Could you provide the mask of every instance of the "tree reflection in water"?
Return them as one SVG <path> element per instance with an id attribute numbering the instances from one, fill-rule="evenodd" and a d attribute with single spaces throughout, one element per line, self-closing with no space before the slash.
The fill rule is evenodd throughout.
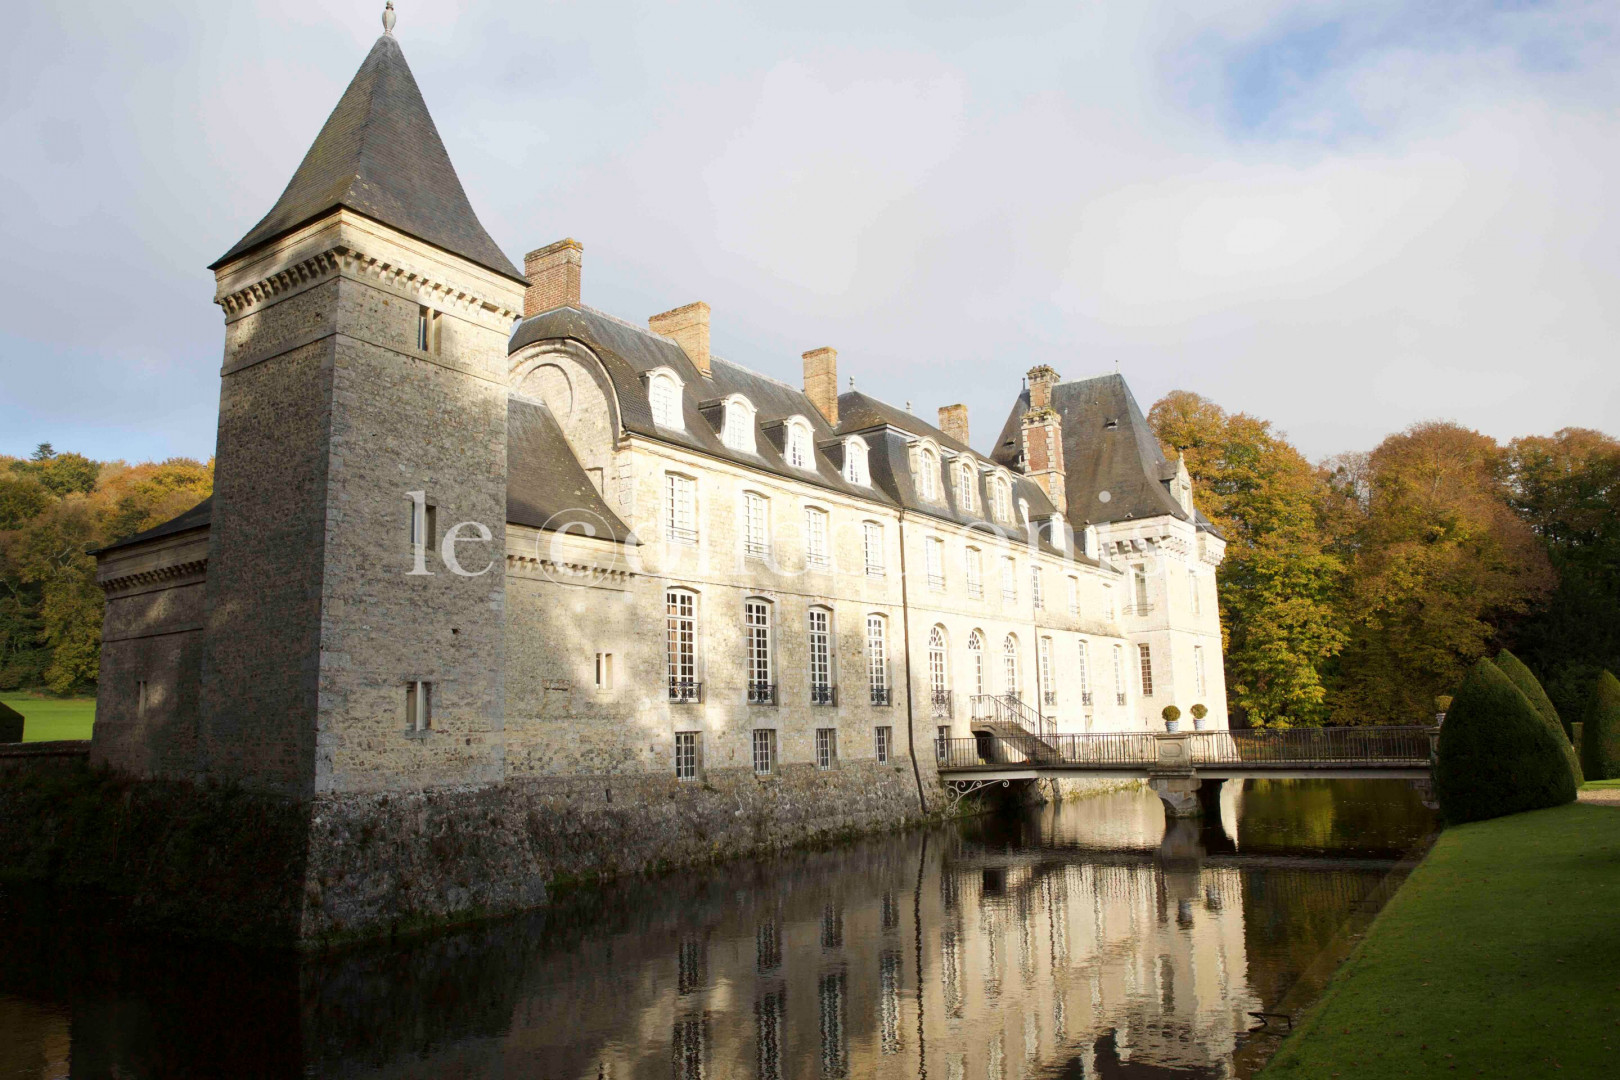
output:
<path id="1" fill-rule="evenodd" d="M 273 957 L 156 943 L 107 927 L 99 906 L 61 915 L 54 899 L 6 893 L 14 947 L 0 953 L 0 1060 L 20 1075 L 39 1075 L 66 1036 L 75 1075 L 660 1077 L 1203 1077 L 1247 1075 L 1249 1012 L 1284 1005 L 1349 918 L 1376 910 L 1433 824 L 1412 789 L 1395 781 L 1228 784 L 1219 821 L 1165 823 L 1156 797 L 1140 791 L 976 819 L 959 826 L 875 839 L 840 849 L 617 885 L 569 899 L 547 911 L 419 941 L 315 957 Z"/>

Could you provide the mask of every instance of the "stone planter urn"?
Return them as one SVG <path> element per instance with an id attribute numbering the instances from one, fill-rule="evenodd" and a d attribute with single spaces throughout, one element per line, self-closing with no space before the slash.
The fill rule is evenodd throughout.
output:
<path id="1" fill-rule="evenodd" d="M 1181 721 L 1177 720 L 1166 721 L 1166 729 L 1167 733 L 1178 733 L 1181 729 Z"/>

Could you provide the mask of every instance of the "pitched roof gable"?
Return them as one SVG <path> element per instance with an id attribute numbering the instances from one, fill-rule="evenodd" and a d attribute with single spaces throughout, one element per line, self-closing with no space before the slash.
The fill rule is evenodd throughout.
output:
<path id="1" fill-rule="evenodd" d="M 378 38 L 276 203 L 265 217 L 209 269 L 215 269 L 255 248 L 343 206 L 517 281 L 525 279 L 483 228 L 471 206 L 398 43 L 391 33 Z"/>

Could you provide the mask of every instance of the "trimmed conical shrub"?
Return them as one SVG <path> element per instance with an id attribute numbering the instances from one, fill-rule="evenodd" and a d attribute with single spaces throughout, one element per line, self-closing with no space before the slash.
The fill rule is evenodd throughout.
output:
<path id="1" fill-rule="evenodd" d="M 1526 665 L 1508 650 L 1502 649 L 1495 659 L 1496 665 L 1529 700 L 1559 741 L 1571 768 L 1577 787 L 1585 781 L 1577 749 L 1572 743 L 1569 730 L 1539 681 Z"/>
<path id="2" fill-rule="evenodd" d="M 1490 660 L 1481 660 L 1472 668 L 1455 695 L 1440 732 L 1434 780 L 1443 815 L 1451 823 L 1469 822 L 1567 803 L 1575 799 L 1576 783 L 1558 741 L 1540 714 L 1510 679 Z"/>
<path id="3" fill-rule="evenodd" d="M 1582 725 L 1582 762 L 1586 778 L 1592 780 L 1620 778 L 1620 682 L 1611 672 L 1603 671 L 1596 680 L 1587 703 Z"/>
<path id="4" fill-rule="evenodd" d="M 4 703 L 0 701 L 0 743 L 13 743 L 22 741 L 24 726 L 24 717 Z"/>

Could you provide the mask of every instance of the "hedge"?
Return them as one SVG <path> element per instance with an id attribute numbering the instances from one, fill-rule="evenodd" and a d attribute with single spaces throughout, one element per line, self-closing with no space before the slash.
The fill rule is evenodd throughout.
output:
<path id="1" fill-rule="evenodd" d="M 1441 727 L 1434 780 L 1443 816 L 1451 823 L 1474 821 L 1572 802 L 1577 788 L 1566 757 L 1542 716 L 1500 668 L 1483 658 L 1472 668 L 1457 691 Z"/>
<path id="2" fill-rule="evenodd" d="M 1588 699 L 1583 720 L 1582 761 L 1587 779 L 1593 780 L 1620 778 L 1620 682 L 1611 672 L 1603 671 L 1598 677 Z"/>
<path id="3" fill-rule="evenodd" d="M 1508 650 L 1502 649 L 1495 660 L 1497 666 L 1529 700 L 1539 714 L 1549 726 L 1563 750 L 1571 768 L 1577 787 L 1585 781 L 1578 751 L 1572 742 L 1570 729 L 1563 721 L 1541 684 L 1527 666 Z"/>

